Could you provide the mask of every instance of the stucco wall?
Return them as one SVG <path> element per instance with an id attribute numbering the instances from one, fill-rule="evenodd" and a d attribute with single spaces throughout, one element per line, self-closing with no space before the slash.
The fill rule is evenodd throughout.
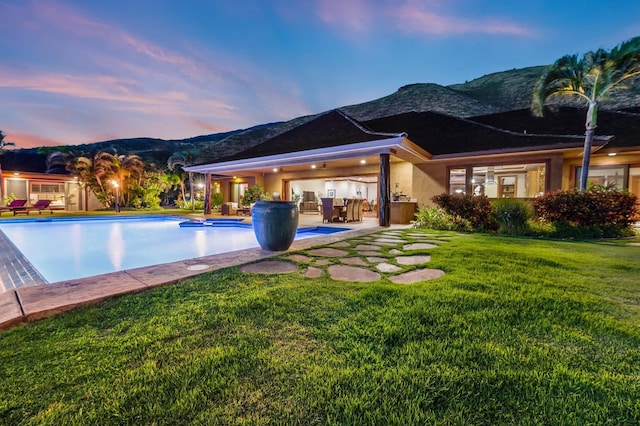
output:
<path id="1" fill-rule="evenodd" d="M 413 185 L 414 189 L 412 197 L 417 198 L 419 207 L 429 206 L 433 205 L 431 198 L 436 195 L 446 192 L 447 172 L 447 165 L 442 163 L 415 166 L 414 179 Z"/>

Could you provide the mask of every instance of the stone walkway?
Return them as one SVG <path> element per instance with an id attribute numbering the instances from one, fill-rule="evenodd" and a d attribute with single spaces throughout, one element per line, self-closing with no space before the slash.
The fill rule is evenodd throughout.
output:
<path id="1" fill-rule="evenodd" d="M 424 233 L 414 230 L 388 230 L 365 236 L 360 236 L 320 247 L 289 254 L 281 260 L 267 260 L 245 265 L 240 268 L 240 272 L 269 274 L 278 273 L 297 273 L 310 278 L 325 276 L 337 281 L 360 282 L 372 282 L 387 278 L 394 283 L 408 284 L 435 279 L 444 275 L 444 271 L 437 269 L 431 269 L 424 267 L 431 259 L 429 252 L 448 242 L 448 236 Z"/>

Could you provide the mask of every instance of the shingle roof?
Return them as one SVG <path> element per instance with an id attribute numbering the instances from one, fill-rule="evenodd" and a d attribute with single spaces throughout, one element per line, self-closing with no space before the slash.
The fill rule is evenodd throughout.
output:
<path id="1" fill-rule="evenodd" d="M 434 112 L 409 112 L 392 116 L 366 121 L 365 125 L 372 129 L 393 132 L 403 131 L 407 133 L 410 140 L 435 156 L 442 156 L 469 153 L 480 153 L 484 151 L 521 150 L 540 148 L 563 148 L 582 144 L 582 136 L 524 134 L 505 130 L 469 120 L 450 116 Z"/>
<path id="2" fill-rule="evenodd" d="M 535 117 L 528 109 L 524 109 L 495 114 L 473 117 L 470 120 L 518 132 L 522 132 L 542 134 L 565 134 L 584 135 L 586 114 L 586 108 L 561 107 L 556 110 L 546 110 L 543 117 Z M 616 148 L 636 146 L 640 145 L 640 114 L 627 111 L 619 111 L 615 112 L 600 110 L 598 114 L 597 126 L 595 135 L 611 135 L 616 138 L 607 144 L 607 148 Z"/>
<path id="3" fill-rule="evenodd" d="M 394 134 L 375 132 L 340 111 L 332 110 L 314 119 L 242 152 L 221 159 L 215 162 L 223 162 L 268 156 L 345 145 L 377 140 L 387 139 L 398 135 Z"/>

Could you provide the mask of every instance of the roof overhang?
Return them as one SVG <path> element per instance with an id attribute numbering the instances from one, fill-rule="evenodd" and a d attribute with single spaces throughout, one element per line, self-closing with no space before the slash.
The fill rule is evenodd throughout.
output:
<path id="1" fill-rule="evenodd" d="M 504 155 L 527 155 L 525 154 L 538 155 L 544 153 L 560 152 L 563 153 L 573 153 L 577 152 L 581 153 L 584 147 L 584 140 L 577 140 L 573 142 L 523 147 L 502 149 L 464 152 L 460 153 L 436 155 L 432 156 L 432 161 L 445 160 L 484 156 L 488 157 Z M 601 137 L 599 138 L 594 138 L 591 152 L 594 153 L 603 148 L 613 137 Z"/>
<path id="2" fill-rule="evenodd" d="M 395 137 L 352 144 L 308 150 L 251 158 L 214 163 L 185 167 L 184 170 L 203 174 L 214 174 L 221 175 L 232 174 L 240 170 L 257 170 L 309 163 L 333 161 L 366 156 L 385 154 L 390 154 L 414 163 L 421 163 L 430 159 L 431 155 L 409 140 L 403 134 Z"/>

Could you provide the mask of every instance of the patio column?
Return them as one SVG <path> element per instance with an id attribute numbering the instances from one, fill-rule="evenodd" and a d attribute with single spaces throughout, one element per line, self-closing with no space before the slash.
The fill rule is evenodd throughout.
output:
<path id="1" fill-rule="evenodd" d="M 390 154 L 380 154 L 379 188 L 378 200 L 379 218 L 379 225 L 381 226 L 390 227 Z"/>
<path id="2" fill-rule="evenodd" d="M 211 214 L 212 210 L 211 201 L 211 174 L 206 172 L 205 177 L 205 184 L 204 207 L 204 214 L 208 215 Z"/>

